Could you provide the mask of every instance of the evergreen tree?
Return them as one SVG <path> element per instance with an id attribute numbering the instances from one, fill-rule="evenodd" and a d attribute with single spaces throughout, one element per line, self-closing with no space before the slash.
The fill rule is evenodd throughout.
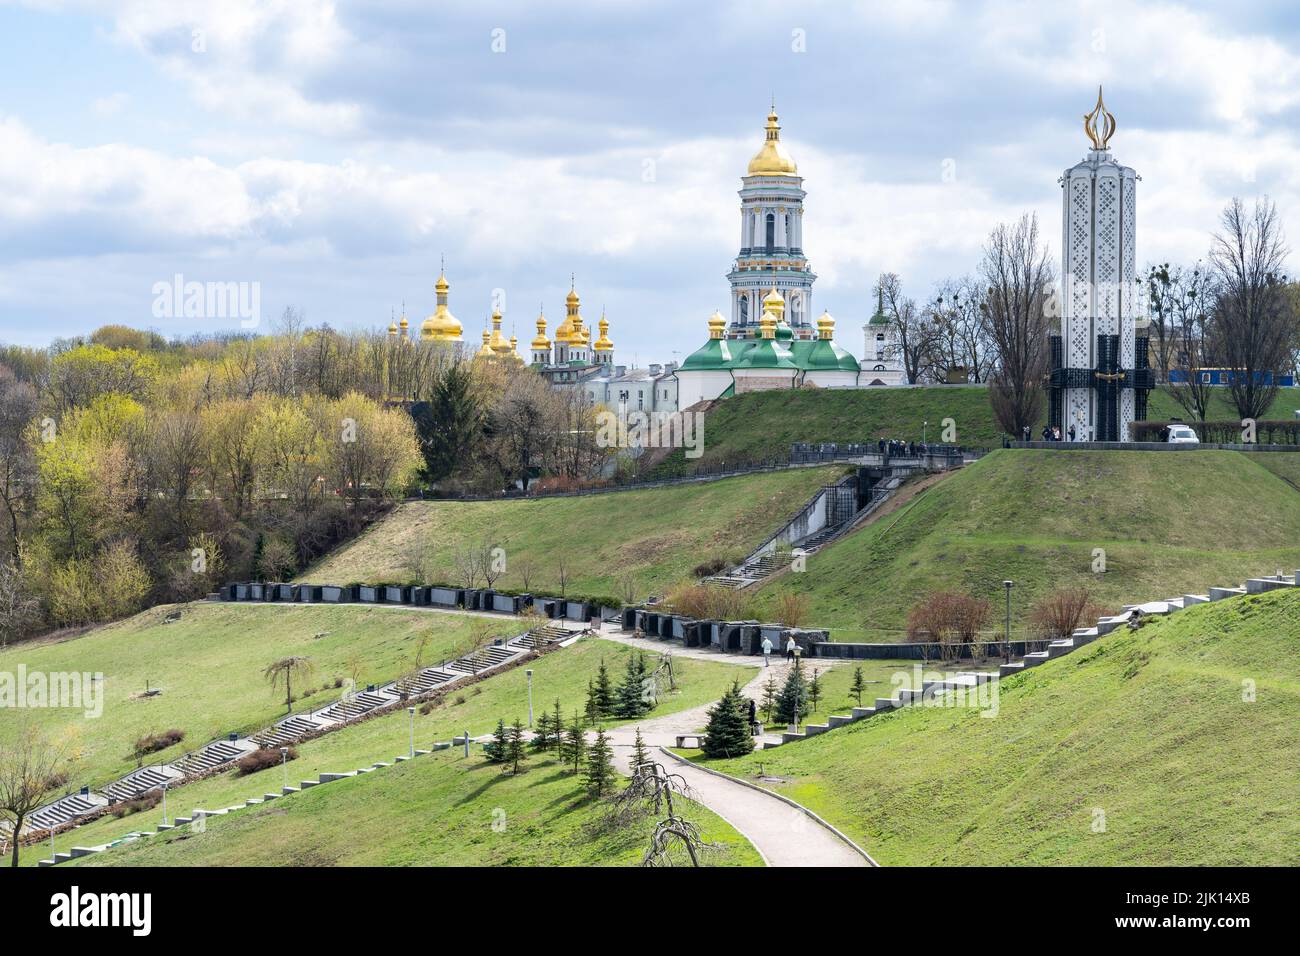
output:
<path id="1" fill-rule="evenodd" d="M 525 731 L 521 722 L 517 718 L 507 732 L 506 757 L 504 762 L 511 768 L 511 772 L 515 775 L 519 775 L 521 766 L 527 760 L 527 750 L 525 746 Z"/>
<path id="2" fill-rule="evenodd" d="M 587 724 L 592 725 L 598 723 L 602 715 L 600 707 L 599 697 L 593 680 L 589 680 L 586 699 L 584 709 L 584 716 Z"/>
<path id="3" fill-rule="evenodd" d="M 567 766 L 572 764 L 573 772 L 577 773 L 584 759 L 586 749 L 584 733 L 584 726 L 578 714 L 575 711 L 571 722 L 565 730 L 561 742 L 559 754 L 562 763 Z"/>
<path id="4" fill-rule="evenodd" d="M 751 753 L 754 745 L 748 724 L 748 701 L 741 692 L 737 681 L 732 686 L 716 704 L 709 710 L 705 736 L 702 742 L 702 749 L 705 755 L 712 758 L 729 758 Z"/>
<path id="5" fill-rule="evenodd" d="M 434 382 L 428 402 L 416 402 L 410 409 L 424 463 L 421 476 L 428 482 L 437 482 L 446 478 L 467 460 L 471 445 L 478 437 L 484 417 L 484 410 L 475 390 L 469 364 L 461 362 L 451 362 Z"/>
<path id="6" fill-rule="evenodd" d="M 639 726 L 635 732 L 633 751 L 631 758 L 631 768 L 633 776 L 643 773 L 649 772 L 651 759 L 648 749 L 645 745 Z"/>
<path id="7" fill-rule="evenodd" d="M 769 674 L 768 678 L 764 685 L 761 706 L 765 715 L 765 722 L 771 723 L 775 707 L 778 699 L 779 693 L 774 674 Z"/>
<path id="8" fill-rule="evenodd" d="M 599 798 L 612 788 L 615 773 L 612 760 L 612 751 L 608 738 L 602 728 L 598 728 L 595 739 L 587 751 L 587 766 L 585 776 L 585 783 L 588 794 L 593 797 Z"/>
<path id="9" fill-rule="evenodd" d="M 629 655 L 623 679 L 618 688 L 615 703 L 615 715 L 622 718 L 635 718 L 648 714 L 653 707 L 653 700 L 646 694 L 647 672 L 644 655 L 639 652 Z"/>
<path id="10" fill-rule="evenodd" d="M 544 752 L 552 748 L 555 738 L 552 732 L 552 717 L 550 713 L 544 711 L 538 718 L 534 727 L 535 732 L 531 744 L 533 749 Z"/>
<path id="11" fill-rule="evenodd" d="M 554 702 L 553 709 L 551 713 L 551 726 L 553 730 L 554 740 L 554 745 L 557 749 L 562 741 L 565 728 L 562 715 L 560 700 L 557 698 Z"/>
<path id="12" fill-rule="evenodd" d="M 806 716 L 809 710 L 808 687 L 798 658 L 790 670 L 783 687 L 777 699 L 775 716 L 778 723 L 785 724 L 792 724 Z"/>
<path id="13" fill-rule="evenodd" d="M 592 691 L 599 716 L 610 716 L 613 712 L 615 703 L 612 685 L 604 659 L 602 657 L 599 666 Z"/>
<path id="14" fill-rule="evenodd" d="M 816 712 L 819 708 L 819 704 L 823 690 L 818 670 L 814 668 L 812 678 L 808 686 L 808 694 L 811 705 L 812 712 Z"/>
<path id="15" fill-rule="evenodd" d="M 850 691 L 854 696 L 860 708 L 862 704 L 862 695 L 866 689 L 866 685 L 860 665 L 855 669 Z"/>
<path id="16" fill-rule="evenodd" d="M 484 753 L 491 762 L 503 762 L 507 759 L 509 740 L 509 735 L 503 719 L 499 718 L 497 728 L 493 733 L 491 741 L 484 745 Z"/>

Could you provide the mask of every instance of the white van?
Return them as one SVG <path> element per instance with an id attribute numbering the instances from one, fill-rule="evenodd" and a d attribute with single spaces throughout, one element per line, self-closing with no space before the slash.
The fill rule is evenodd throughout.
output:
<path id="1" fill-rule="evenodd" d="M 1193 444 L 1200 442 L 1194 430 L 1188 426 L 1184 425 L 1175 424 L 1169 426 L 1167 443 L 1180 443 Z"/>

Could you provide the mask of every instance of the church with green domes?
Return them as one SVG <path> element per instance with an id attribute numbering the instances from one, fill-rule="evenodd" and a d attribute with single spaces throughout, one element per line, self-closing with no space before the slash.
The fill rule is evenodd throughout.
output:
<path id="1" fill-rule="evenodd" d="M 709 339 L 675 371 L 679 385 L 678 408 L 686 409 L 700 401 L 723 398 L 749 391 L 806 387 L 851 388 L 898 383 L 889 328 L 868 323 L 865 327 L 867 368 L 834 341 L 835 320 L 825 311 L 814 323 L 810 320 L 812 286 L 816 278 L 803 252 L 803 181 L 796 164 L 781 142 L 775 109 L 768 115 L 764 143 L 749 165 L 741 189 L 741 248 L 728 275 L 731 291 L 731 321 L 716 311 L 708 321 Z"/>

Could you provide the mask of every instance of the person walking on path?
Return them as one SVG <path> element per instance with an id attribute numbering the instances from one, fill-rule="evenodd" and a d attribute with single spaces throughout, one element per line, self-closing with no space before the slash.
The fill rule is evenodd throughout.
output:
<path id="1" fill-rule="evenodd" d="M 796 643 L 792 637 L 789 637 L 786 646 L 785 651 L 787 660 L 793 660 L 795 653 Z"/>
<path id="2" fill-rule="evenodd" d="M 756 705 L 754 698 L 750 697 L 748 700 L 748 719 L 751 736 L 757 732 Z"/>
<path id="3" fill-rule="evenodd" d="M 770 656 L 773 646 L 770 637 L 764 637 L 762 644 L 762 652 L 764 660 L 764 668 L 768 667 L 770 662 Z"/>

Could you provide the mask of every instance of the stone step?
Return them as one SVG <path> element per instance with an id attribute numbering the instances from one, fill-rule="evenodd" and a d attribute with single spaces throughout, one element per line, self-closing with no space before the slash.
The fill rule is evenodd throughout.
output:
<path id="1" fill-rule="evenodd" d="M 830 728 L 830 724 L 805 724 L 805 736 L 814 736 L 828 731 Z"/>
<path id="2" fill-rule="evenodd" d="M 1247 592 L 1244 587 L 1213 587 L 1209 589 L 1209 597 L 1211 601 L 1216 601 L 1246 594 Z"/>
<path id="3" fill-rule="evenodd" d="M 854 707 L 851 712 L 854 719 L 862 719 L 874 716 L 877 712 L 876 708 L 872 707 Z"/>

